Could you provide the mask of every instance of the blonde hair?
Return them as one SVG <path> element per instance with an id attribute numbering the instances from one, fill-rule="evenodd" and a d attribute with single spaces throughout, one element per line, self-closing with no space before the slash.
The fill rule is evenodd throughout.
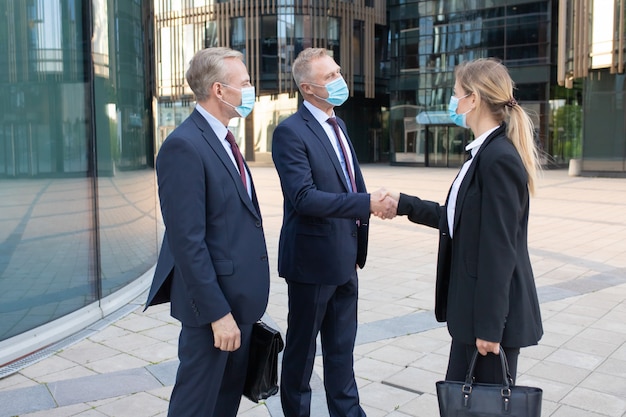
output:
<path id="1" fill-rule="evenodd" d="M 518 104 L 513 95 L 514 83 L 510 76 L 506 67 L 497 60 L 489 58 L 482 58 L 477 60 L 463 62 L 456 67 L 455 72 L 456 79 L 466 93 L 473 93 L 477 94 L 490 111 L 493 117 L 499 122 L 507 121 L 507 135 L 519 153 L 528 176 L 528 185 L 530 193 L 534 194 L 540 169 L 539 156 L 534 137 L 535 133 L 533 122 L 525 110 Z"/>
<path id="2" fill-rule="evenodd" d="M 295 82 L 300 90 L 300 84 L 309 78 L 312 67 L 311 62 L 322 57 L 328 56 L 328 51 L 324 48 L 306 48 L 299 53 L 292 65 L 292 74 Z"/>
<path id="3" fill-rule="evenodd" d="M 244 55 L 241 52 L 224 47 L 213 47 L 200 50 L 190 60 L 189 67 L 186 73 L 186 78 L 189 86 L 193 92 L 197 101 L 204 101 L 209 97 L 211 86 L 216 82 L 226 82 L 228 78 L 228 69 L 225 63 L 225 59 L 234 58 L 242 60 Z"/>

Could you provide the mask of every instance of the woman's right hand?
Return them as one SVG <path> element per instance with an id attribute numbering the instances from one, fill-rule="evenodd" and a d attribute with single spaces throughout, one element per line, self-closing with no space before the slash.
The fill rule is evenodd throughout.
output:
<path id="1" fill-rule="evenodd" d="M 486 356 L 490 352 L 498 355 L 500 351 L 500 342 L 491 342 L 477 338 L 476 341 L 476 346 L 478 351 L 482 356 Z"/>

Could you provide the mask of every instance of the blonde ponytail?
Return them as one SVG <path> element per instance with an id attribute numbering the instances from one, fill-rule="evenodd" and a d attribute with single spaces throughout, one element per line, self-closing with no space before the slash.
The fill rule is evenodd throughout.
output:
<path id="1" fill-rule="evenodd" d="M 507 135 L 514 145 L 520 155 L 528 177 L 528 186 L 531 195 L 534 195 L 536 187 L 538 175 L 540 170 L 539 156 L 535 142 L 534 133 L 535 135 L 534 125 L 528 114 L 520 105 L 513 101 L 513 105 L 508 109 L 509 121 L 507 125 Z"/>

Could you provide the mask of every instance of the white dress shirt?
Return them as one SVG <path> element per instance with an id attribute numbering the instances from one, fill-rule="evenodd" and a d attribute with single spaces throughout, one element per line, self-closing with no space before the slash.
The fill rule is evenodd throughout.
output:
<path id="1" fill-rule="evenodd" d="M 497 126 L 487 131 L 466 146 L 465 150 L 471 152 L 471 158 L 464 163 L 460 171 L 452 184 L 446 208 L 447 208 L 447 215 L 450 238 L 453 238 L 453 234 L 455 214 L 458 193 L 463 180 L 468 170 L 475 158 L 481 146 L 489 135 L 500 126 Z"/>
<path id="2" fill-rule="evenodd" d="M 201 115 L 205 118 L 227 152 L 237 171 L 239 172 L 238 165 L 235 158 L 230 145 L 226 139 L 226 137 L 228 130 L 226 126 L 222 125 L 222 123 L 213 116 L 201 106 L 197 103 L 195 107 Z M 246 182 L 247 192 L 250 197 L 251 195 L 251 184 L 250 175 L 244 164 L 244 168 L 246 177 Z"/>

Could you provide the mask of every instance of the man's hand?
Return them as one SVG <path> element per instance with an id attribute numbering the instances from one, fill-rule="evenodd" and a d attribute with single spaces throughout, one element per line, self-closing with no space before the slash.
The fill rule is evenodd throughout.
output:
<path id="1" fill-rule="evenodd" d="M 241 334 L 236 322 L 231 313 L 229 313 L 211 324 L 214 336 L 214 346 L 223 351 L 235 351 L 241 346 Z"/>
<path id="2" fill-rule="evenodd" d="M 478 351 L 482 356 L 486 356 L 490 352 L 498 355 L 500 351 L 500 343 L 496 342 L 491 342 L 476 338 L 476 346 Z"/>
<path id="3" fill-rule="evenodd" d="M 373 214 L 382 219 L 391 219 L 396 216 L 397 212 L 397 200 L 394 200 L 390 195 L 388 191 L 382 188 L 375 192 L 370 195 L 370 210 Z"/>

